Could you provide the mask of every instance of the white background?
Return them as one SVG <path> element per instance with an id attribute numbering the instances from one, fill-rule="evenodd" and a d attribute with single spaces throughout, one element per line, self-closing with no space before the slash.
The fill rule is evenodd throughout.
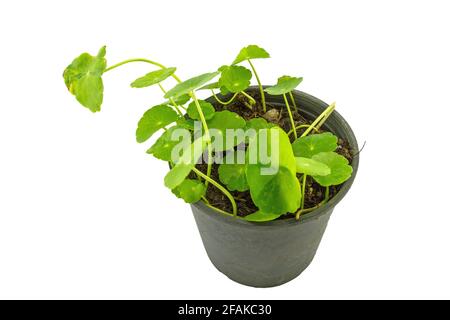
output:
<path id="1" fill-rule="evenodd" d="M 448 205 L 448 138 L 450 72 L 449 1 L 137 1 L 16 1 L 0 3 L 0 298 L 175 298 L 278 299 L 353 298 L 450 298 L 450 212 Z M 357 178 L 350 192 L 334 212 L 315 260 L 299 278 L 278 288 L 254 289 L 235 284 L 213 268 L 205 253 L 189 207 L 163 186 L 166 164 L 144 153 L 148 145 L 136 144 L 134 134 L 137 121 L 145 110 L 162 100 L 158 88 L 130 89 L 129 82 L 153 69 L 145 64 L 128 65 L 105 75 L 105 97 L 102 112 L 95 114 L 80 106 L 65 88 L 61 71 L 81 52 L 95 53 L 104 44 L 108 45 L 107 58 L 110 64 L 134 57 L 151 58 L 178 68 L 180 77 L 185 78 L 214 70 L 220 65 L 231 62 L 241 47 L 248 44 L 258 44 L 270 52 L 273 59 L 254 61 L 265 84 L 272 84 L 282 73 L 305 77 L 300 88 L 328 102 L 337 101 L 338 110 L 352 126 L 361 144 L 366 141 Z"/>

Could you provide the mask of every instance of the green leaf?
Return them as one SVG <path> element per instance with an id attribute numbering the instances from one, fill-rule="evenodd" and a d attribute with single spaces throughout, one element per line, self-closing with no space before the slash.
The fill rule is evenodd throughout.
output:
<path id="1" fill-rule="evenodd" d="M 322 152 L 313 156 L 312 159 L 316 161 L 320 162 L 326 165 L 330 168 L 331 172 L 330 174 L 322 176 L 313 176 L 314 180 L 316 180 L 319 184 L 323 186 L 327 186 L 338 185 L 344 182 L 352 176 L 353 168 L 348 164 L 348 160 L 344 157 L 334 152 Z"/>
<path id="2" fill-rule="evenodd" d="M 208 120 L 214 117 L 215 111 L 215 110 L 212 104 L 208 102 L 202 100 L 198 100 L 201 109 L 203 113 L 206 120 Z M 200 120 L 200 115 L 197 108 L 195 101 L 194 101 L 189 104 L 189 105 L 187 109 L 187 113 L 190 118 L 196 120 Z"/>
<path id="3" fill-rule="evenodd" d="M 206 147 L 206 143 L 204 137 L 198 137 L 192 144 L 186 148 L 174 167 L 167 173 L 164 179 L 165 186 L 169 188 L 169 189 L 173 189 L 182 183 L 189 174 L 202 155 L 202 154 Z"/>
<path id="4" fill-rule="evenodd" d="M 237 158 L 234 154 L 229 156 L 225 159 L 224 163 L 220 164 L 218 169 L 219 177 L 220 181 L 225 184 L 228 190 L 233 191 L 238 191 L 242 192 L 248 190 L 248 186 L 246 176 L 246 164 L 238 163 Z"/>
<path id="5" fill-rule="evenodd" d="M 229 93 L 230 93 L 226 87 L 222 86 L 220 86 L 219 82 L 215 82 L 208 84 L 196 90 L 207 90 L 220 89 L 220 93 L 225 96 L 226 95 Z"/>
<path id="6" fill-rule="evenodd" d="M 198 90 L 206 90 L 219 89 L 220 87 L 219 82 L 213 82 L 199 88 Z"/>
<path id="7" fill-rule="evenodd" d="M 193 119 L 187 118 L 182 117 L 181 119 L 180 117 L 178 121 L 177 119 L 177 125 L 181 127 L 189 130 L 192 131 L 195 129 L 194 124 L 195 121 Z"/>
<path id="8" fill-rule="evenodd" d="M 292 145 L 293 150 L 296 157 L 301 157 L 310 158 L 316 154 L 323 152 L 330 152 L 336 150 L 338 138 L 330 132 L 326 132 L 324 133 L 316 134 L 312 134 L 304 137 L 300 137 L 293 142 Z"/>
<path id="9" fill-rule="evenodd" d="M 249 120 L 248 120 L 246 124 L 246 130 L 248 135 L 246 137 L 246 143 L 248 143 L 251 139 L 255 137 L 257 132 L 262 129 L 268 129 L 274 127 L 275 125 L 266 121 L 264 118 L 254 118 Z M 250 130 L 255 130 L 253 131 Z"/>
<path id="10" fill-rule="evenodd" d="M 257 137 L 251 140 L 247 152 L 247 156 L 248 162 L 246 172 L 247 181 L 250 189 L 252 200 L 261 211 L 276 214 L 281 214 L 289 212 L 295 212 L 300 205 L 301 194 L 299 182 L 296 176 L 296 162 L 292 150 L 288 136 L 282 129 L 275 127 L 270 129 L 265 129 L 259 130 Z"/>
<path id="11" fill-rule="evenodd" d="M 244 67 L 240 66 L 231 66 L 227 66 L 221 70 L 221 76 L 219 80 L 219 87 L 224 87 L 230 92 L 235 93 L 243 91 L 250 86 L 250 82 L 252 75 L 251 71 Z"/>
<path id="12" fill-rule="evenodd" d="M 206 191 L 206 186 L 201 182 L 197 180 L 186 179 L 172 191 L 177 197 L 183 199 L 187 203 L 193 203 L 197 202 L 205 195 Z"/>
<path id="13" fill-rule="evenodd" d="M 162 104 L 153 107 L 146 111 L 139 121 L 138 126 L 136 132 L 136 140 L 140 143 L 145 141 L 151 137 L 154 133 L 175 121 L 179 119 L 178 114 L 170 107 L 168 105 Z"/>
<path id="14" fill-rule="evenodd" d="M 276 219 L 280 217 L 283 214 L 278 214 L 266 213 L 259 210 L 259 211 L 256 212 L 251 214 L 244 217 L 245 220 L 253 222 L 262 222 L 271 221 Z"/>
<path id="15" fill-rule="evenodd" d="M 184 94 L 187 94 L 196 89 L 202 86 L 217 76 L 220 72 L 215 72 L 211 73 L 206 73 L 189 79 L 183 82 L 179 83 L 164 95 L 165 98 L 178 97 Z"/>
<path id="16" fill-rule="evenodd" d="M 271 95 L 280 95 L 288 93 L 293 90 L 302 82 L 303 78 L 301 77 L 298 78 L 289 76 L 283 76 L 279 78 L 278 79 L 277 84 L 274 86 L 265 89 L 264 91 Z"/>
<path id="17" fill-rule="evenodd" d="M 263 118 L 255 118 L 248 120 L 246 124 L 246 129 L 253 129 L 257 131 L 261 129 L 266 129 L 276 126 L 273 124 L 268 122 Z"/>
<path id="18" fill-rule="evenodd" d="M 173 140 L 172 135 L 175 130 L 182 129 L 186 129 L 181 126 L 173 126 L 163 133 L 151 147 L 147 151 L 148 154 L 152 154 L 155 157 L 161 160 L 168 161 L 172 161 L 172 156 L 171 158 L 173 148 L 181 141 L 177 140 Z"/>
<path id="19" fill-rule="evenodd" d="M 216 112 L 213 118 L 207 121 L 208 128 L 210 129 L 211 135 L 215 137 L 212 143 L 215 151 L 222 151 L 230 149 L 244 141 L 244 135 L 234 135 L 234 133 L 238 133 L 235 129 L 244 129 L 246 125 L 246 121 L 236 113 L 225 110 L 224 111 Z M 227 129 L 230 129 L 229 134 L 227 138 Z"/>
<path id="20" fill-rule="evenodd" d="M 167 104 L 172 105 L 175 103 L 175 104 L 179 106 L 179 105 L 183 105 L 187 103 L 191 98 L 189 94 L 186 94 L 173 98 L 167 102 Z M 172 100 L 173 100 L 173 102 L 171 101 Z"/>
<path id="21" fill-rule="evenodd" d="M 150 86 L 157 84 L 166 79 L 172 75 L 173 75 L 176 70 L 176 68 L 172 67 L 168 68 L 160 69 L 159 70 L 153 71 L 149 73 L 144 76 L 137 79 L 135 81 L 131 83 L 131 87 L 136 88 L 142 88 Z"/>
<path id="22" fill-rule="evenodd" d="M 296 163 L 297 173 L 302 173 L 307 175 L 316 176 L 322 176 L 329 175 L 331 172 L 330 168 L 325 164 L 321 162 L 316 161 L 312 159 L 300 157 L 296 157 Z"/>
<path id="23" fill-rule="evenodd" d="M 64 70 L 63 77 L 66 85 L 68 89 L 82 105 L 94 112 L 100 111 L 101 106 L 103 99 L 103 82 L 101 77 L 106 67 L 106 61 L 105 57 L 106 51 L 106 47 L 102 47 L 96 56 L 92 56 L 86 52 L 73 60 L 73 62 Z"/>
<path id="24" fill-rule="evenodd" d="M 241 62 L 250 59 L 267 58 L 271 58 L 268 52 L 262 48 L 256 45 L 250 45 L 248 46 L 241 49 L 241 50 L 232 64 L 237 64 Z"/>

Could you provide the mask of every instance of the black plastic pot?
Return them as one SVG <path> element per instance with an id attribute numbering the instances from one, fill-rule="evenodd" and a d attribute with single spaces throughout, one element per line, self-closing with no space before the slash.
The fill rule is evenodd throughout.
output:
<path id="1" fill-rule="evenodd" d="M 358 169 L 358 155 L 352 160 L 353 176 L 343 184 L 339 192 L 325 205 L 301 217 L 300 222 L 293 218 L 262 223 L 254 223 L 221 214 L 199 202 L 191 205 L 195 220 L 208 256 L 215 267 L 231 279 L 242 284 L 255 287 L 271 287 L 283 284 L 297 277 L 308 267 L 315 255 L 330 217 L 335 207 L 350 189 Z M 325 123 L 324 128 L 348 141 L 353 150 L 358 150 L 357 141 L 349 125 L 339 113 L 334 111 Z M 304 116 L 309 119 L 313 119 L 321 113 L 328 105 L 322 101 L 303 92 L 293 91 L 296 102 Z M 284 105 L 282 97 L 266 95 L 267 102 L 273 105 Z M 258 90 L 254 86 L 248 90 Z"/>

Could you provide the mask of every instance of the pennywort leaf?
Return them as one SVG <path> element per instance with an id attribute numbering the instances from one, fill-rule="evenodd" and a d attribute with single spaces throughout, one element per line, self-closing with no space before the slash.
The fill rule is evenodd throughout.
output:
<path id="1" fill-rule="evenodd" d="M 293 142 L 292 145 L 293 150 L 296 157 L 301 157 L 310 158 L 316 154 L 323 152 L 327 152 L 336 151 L 338 138 L 330 132 L 324 132 L 326 133 L 315 134 L 307 135 L 309 136 L 300 137 Z"/>
<path id="2" fill-rule="evenodd" d="M 218 169 L 219 177 L 220 181 L 227 186 L 227 189 L 231 191 L 238 191 L 242 192 L 248 190 L 248 185 L 246 177 L 246 163 L 241 163 L 236 162 L 237 158 L 233 154 L 231 163 L 227 163 L 230 161 L 225 161 L 224 163 L 220 164 Z"/>
<path id="3" fill-rule="evenodd" d="M 131 87 L 136 88 L 142 88 L 150 86 L 157 84 L 166 79 L 172 75 L 173 75 L 177 68 L 171 67 L 167 68 L 156 70 L 146 74 L 146 75 L 137 79 L 133 82 L 131 83 Z"/>
<path id="4" fill-rule="evenodd" d="M 173 189 L 182 183 L 192 170 L 202 155 L 206 147 L 206 143 L 204 137 L 199 137 L 190 145 L 183 151 L 183 153 L 176 163 L 176 164 L 166 175 L 164 179 L 164 183 L 169 189 Z"/>
<path id="5" fill-rule="evenodd" d="M 273 214 L 281 214 L 289 212 L 295 212 L 300 205 L 301 194 L 299 182 L 296 176 L 296 162 L 292 150 L 288 136 L 282 129 L 275 127 L 273 128 L 259 130 L 256 139 L 251 139 L 247 152 L 248 163 L 246 170 L 246 175 L 251 195 L 253 201 L 260 210 L 264 212 L 269 212 Z"/>
<path id="6" fill-rule="evenodd" d="M 244 67 L 240 66 L 236 66 L 232 65 L 233 66 L 225 66 L 221 68 L 221 76 L 218 83 L 220 87 L 224 87 L 230 92 L 235 93 L 243 91 L 250 86 L 250 82 L 252 75 L 251 71 Z"/>
<path id="7" fill-rule="evenodd" d="M 187 203 L 193 203 L 197 202 L 205 195 L 206 191 L 206 186 L 201 182 L 197 180 L 189 179 L 185 179 L 182 183 L 171 191 L 179 198 L 183 199 Z"/>
<path id="8" fill-rule="evenodd" d="M 301 77 L 300 77 L 283 76 L 278 78 L 277 84 L 271 87 L 265 89 L 264 91 L 271 95 L 280 95 L 288 93 L 293 90 L 302 82 L 303 78 Z"/>
<path id="9" fill-rule="evenodd" d="M 313 175 L 314 180 L 316 180 L 319 184 L 323 186 L 327 186 L 338 185 L 344 182 L 352 176 L 353 168 L 348 164 L 348 160 L 344 157 L 334 152 L 322 152 L 313 156 L 312 159 L 313 160 L 320 162 L 326 165 L 330 168 L 330 174 L 321 176 L 319 175 Z"/>
<path id="10" fill-rule="evenodd" d="M 270 58 L 270 56 L 268 52 L 264 49 L 256 45 L 249 45 L 249 46 L 242 48 L 232 64 L 234 65 L 246 60 L 251 59 L 266 58 Z"/>
<path id="11" fill-rule="evenodd" d="M 318 176 L 322 176 L 329 175 L 331 172 L 330 168 L 325 164 L 321 162 L 312 159 L 300 157 L 296 157 L 296 163 L 297 173 L 302 173 L 307 175 Z"/>
<path id="12" fill-rule="evenodd" d="M 280 217 L 283 214 L 280 214 L 266 213 L 259 210 L 259 211 L 256 212 L 251 214 L 244 217 L 245 220 L 253 222 L 262 222 L 271 221 L 276 219 Z"/>
<path id="13" fill-rule="evenodd" d="M 276 126 L 273 124 L 268 122 L 263 118 L 255 118 L 248 120 L 246 124 L 246 129 L 253 129 L 257 131 L 261 129 L 266 129 Z"/>
<path id="14" fill-rule="evenodd" d="M 172 105 L 174 104 L 179 105 L 183 105 L 187 103 L 191 98 L 189 94 L 185 94 L 177 97 L 170 99 L 172 100 L 167 101 L 167 104 Z"/>
<path id="15" fill-rule="evenodd" d="M 185 129 L 181 126 L 173 126 L 163 133 L 156 141 L 147 151 L 148 154 L 152 154 L 155 157 L 161 160 L 168 161 L 172 161 L 172 151 L 175 146 L 180 142 L 179 140 L 181 137 L 178 138 L 178 140 L 174 139 L 173 134 L 175 130 L 182 128 Z"/>
<path id="16" fill-rule="evenodd" d="M 192 91 L 204 85 L 208 82 L 215 78 L 220 72 L 214 72 L 212 73 L 206 73 L 189 79 L 177 84 L 177 85 L 168 91 L 163 97 L 168 98 L 178 97 L 185 94 L 189 94 Z"/>
<path id="17" fill-rule="evenodd" d="M 153 107 L 146 111 L 139 121 L 138 126 L 136 132 L 136 140 L 140 143 L 145 141 L 151 137 L 154 133 L 175 121 L 179 119 L 178 114 L 170 107 L 168 105 L 162 104 Z"/>
<path id="18" fill-rule="evenodd" d="M 202 100 L 198 100 L 201 109 L 203 113 L 206 120 L 208 120 L 214 117 L 215 111 L 215 110 L 212 104 L 206 101 Z M 187 113 L 190 118 L 196 120 L 200 120 L 200 117 L 195 101 L 194 101 L 189 104 L 189 105 L 187 109 Z"/>
<path id="19" fill-rule="evenodd" d="M 207 122 L 211 136 L 214 137 L 213 142 L 213 148 L 217 151 L 221 151 L 228 150 L 232 148 L 240 143 L 244 141 L 244 135 L 239 135 L 237 129 L 244 129 L 246 125 L 246 121 L 242 117 L 235 113 L 227 110 L 223 110 L 225 111 L 215 112 L 214 117 Z"/>
<path id="20" fill-rule="evenodd" d="M 63 77 L 66 85 L 68 89 L 76 98 L 79 102 L 81 104 L 93 112 L 101 111 L 100 110 L 103 99 L 103 86 L 102 75 L 106 68 L 106 61 L 105 57 L 106 51 L 106 47 L 102 47 L 96 56 L 92 56 L 86 52 L 73 60 L 73 62 L 64 70 Z"/>

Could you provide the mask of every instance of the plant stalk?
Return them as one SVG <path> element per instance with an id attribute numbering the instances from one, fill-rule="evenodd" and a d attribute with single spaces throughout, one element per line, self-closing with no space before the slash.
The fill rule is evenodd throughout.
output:
<path id="1" fill-rule="evenodd" d="M 205 131 L 205 135 L 207 146 L 208 151 L 207 168 L 207 172 L 206 174 L 208 178 L 209 178 L 211 174 L 212 164 L 212 148 L 211 139 L 208 126 L 202 110 L 194 91 L 192 91 L 191 94 L 192 97 L 196 106 L 198 112 L 202 123 L 202 125 Z M 204 179 L 206 180 L 205 185 L 207 188 L 208 184 L 208 180 Z"/>
<path id="2" fill-rule="evenodd" d="M 250 102 L 250 105 L 255 105 L 256 103 L 255 99 L 249 95 L 244 91 L 239 92 L 246 97 Z"/>
<path id="3" fill-rule="evenodd" d="M 298 111 L 294 97 L 291 91 L 290 90 L 289 94 L 292 104 L 295 110 L 295 111 L 299 112 Z"/>
<path id="4" fill-rule="evenodd" d="M 309 128 L 305 130 L 301 137 L 303 137 L 309 134 L 313 128 L 319 129 L 318 125 L 320 121 L 323 124 L 325 121 L 335 109 L 335 104 L 334 102 L 326 108 L 323 113 L 318 116 L 315 120 L 309 127 Z M 322 121 L 323 119 L 323 123 Z"/>
<path id="5" fill-rule="evenodd" d="M 296 130 L 295 124 L 290 108 L 286 95 L 287 94 L 283 94 L 283 96 L 288 112 L 291 124 L 295 139 L 297 139 L 298 138 Z"/>
<path id="6" fill-rule="evenodd" d="M 262 103 L 263 107 L 263 111 L 266 112 L 266 104 L 264 91 L 260 80 L 255 68 L 250 59 L 247 59 L 251 68 L 252 69 L 258 84 L 261 96 Z"/>
<path id="7" fill-rule="evenodd" d="M 233 209 L 233 215 L 237 217 L 237 206 L 235 201 L 233 197 L 229 192 L 229 191 L 214 180 L 196 168 L 194 166 L 193 171 L 204 179 L 205 179 L 205 181 L 209 182 L 222 192 L 230 201 Z"/>
<path id="8" fill-rule="evenodd" d="M 216 101 L 225 106 L 229 104 L 234 101 L 235 98 L 237 97 L 238 93 L 235 93 L 230 100 L 226 101 L 222 101 L 215 93 L 214 90 L 211 90 L 211 91 L 213 95 L 216 100 Z"/>
<path id="9" fill-rule="evenodd" d="M 183 113 L 181 111 L 178 106 L 173 99 L 174 98 L 169 98 L 169 100 L 175 108 L 179 115 L 182 116 L 183 116 Z M 161 90 L 165 95 L 166 93 L 166 91 L 161 84 L 162 83 L 158 83 L 158 85 Z"/>
<path id="10" fill-rule="evenodd" d="M 166 69 L 167 68 L 163 65 L 159 63 L 148 59 L 140 58 L 135 58 L 131 59 L 128 59 L 113 65 L 107 68 L 106 68 L 104 72 L 107 72 L 125 64 L 133 62 L 144 62 L 149 63 L 153 65 L 157 66 L 162 69 Z M 172 77 L 179 83 L 181 83 L 182 82 L 180 78 L 174 74 L 172 74 Z"/>

